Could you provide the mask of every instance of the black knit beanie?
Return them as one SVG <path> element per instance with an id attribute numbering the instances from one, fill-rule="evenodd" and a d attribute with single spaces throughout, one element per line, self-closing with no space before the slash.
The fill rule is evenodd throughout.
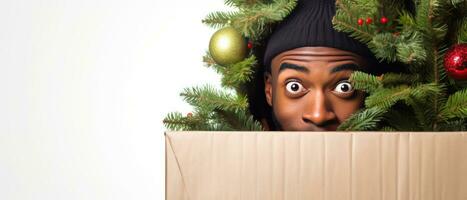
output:
<path id="1" fill-rule="evenodd" d="M 336 31 L 333 27 L 332 23 L 332 19 L 335 14 L 335 0 L 298 0 L 297 5 L 290 15 L 286 18 L 273 30 L 266 47 L 263 63 L 269 70 L 272 59 L 280 53 L 300 47 L 315 46 L 331 47 L 351 52 L 359 55 L 365 59 L 370 63 L 377 63 L 373 55 L 367 47 L 367 46 L 352 38 L 345 33 Z"/>

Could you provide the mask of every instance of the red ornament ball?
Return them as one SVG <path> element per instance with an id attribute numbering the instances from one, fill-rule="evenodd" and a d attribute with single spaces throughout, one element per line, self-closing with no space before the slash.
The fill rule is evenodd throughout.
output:
<path id="1" fill-rule="evenodd" d="M 192 117 L 193 115 L 190 111 L 188 114 L 187 112 L 187 117 Z"/>
<path id="2" fill-rule="evenodd" d="M 369 18 L 369 16 L 366 20 L 366 24 L 371 24 L 373 22 L 372 18 Z"/>
<path id="3" fill-rule="evenodd" d="M 382 24 L 386 24 L 388 22 L 388 18 L 384 17 L 383 16 L 380 20 L 380 21 Z"/>
<path id="4" fill-rule="evenodd" d="M 254 45 L 250 42 L 249 41 L 247 45 L 248 49 L 251 49 L 253 46 Z"/>
<path id="5" fill-rule="evenodd" d="M 363 26 L 364 20 L 360 18 L 360 20 L 359 18 L 357 22 L 359 23 L 357 24 L 361 26 L 362 24 Z"/>
<path id="6" fill-rule="evenodd" d="M 459 44 L 455 45 L 449 49 L 445 55 L 444 60 L 444 65 L 445 69 L 449 75 L 453 78 L 457 80 L 467 80 L 467 43 L 462 43 L 464 44 Z"/>

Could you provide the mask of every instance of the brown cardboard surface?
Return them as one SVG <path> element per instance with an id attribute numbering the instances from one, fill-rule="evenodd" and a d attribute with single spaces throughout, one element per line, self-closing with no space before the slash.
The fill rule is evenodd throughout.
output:
<path id="1" fill-rule="evenodd" d="M 402 132 L 390 133 L 378 132 L 204 132 L 166 132 L 166 200 L 222 200 L 235 199 L 280 200 L 284 199 L 291 200 L 308 199 L 329 200 L 467 200 L 467 137 L 465 132 L 420 132 L 416 133 Z"/>

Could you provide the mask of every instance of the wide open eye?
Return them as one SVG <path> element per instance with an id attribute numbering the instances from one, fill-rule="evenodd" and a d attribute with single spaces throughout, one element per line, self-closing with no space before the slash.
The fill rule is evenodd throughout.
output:
<path id="1" fill-rule="evenodd" d="M 334 89 L 334 93 L 335 92 L 339 94 L 344 94 L 344 95 L 353 93 L 354 91 L 354 89 L 352 85 L 348 80 L 344 80 L 344 81 L 339 82 Z"/>
<path id="2" fill-rule="evenodd" d="M 286 88 L 287 92 L 291 93 L 292 94 L 298 94 L 303 91 L 304 91 L 304 88 L 302 84 L 297 81 L 291 81 L 286 84 Z"/>

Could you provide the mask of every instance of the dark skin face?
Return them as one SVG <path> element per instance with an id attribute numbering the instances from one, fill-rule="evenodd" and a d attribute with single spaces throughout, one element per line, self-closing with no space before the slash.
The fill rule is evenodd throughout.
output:
<path id="1" fill-rule="evenodd" d="M 328 47 L 302 47 L 284 52 L 274 57 L 271 63 L 271 73 L 265 73 L 265 91 L 267 103 L 272 107 L 274 115 L 282 130 L 287 131 L 335 131 L 338 126 L 355 112 L 362 107 L 364 99 L 364 93 L 354 89 L 349 80 L 351 73 L 356 70 L 364 71 L 365 61 L 359 56 L 350 52 Z"/>

